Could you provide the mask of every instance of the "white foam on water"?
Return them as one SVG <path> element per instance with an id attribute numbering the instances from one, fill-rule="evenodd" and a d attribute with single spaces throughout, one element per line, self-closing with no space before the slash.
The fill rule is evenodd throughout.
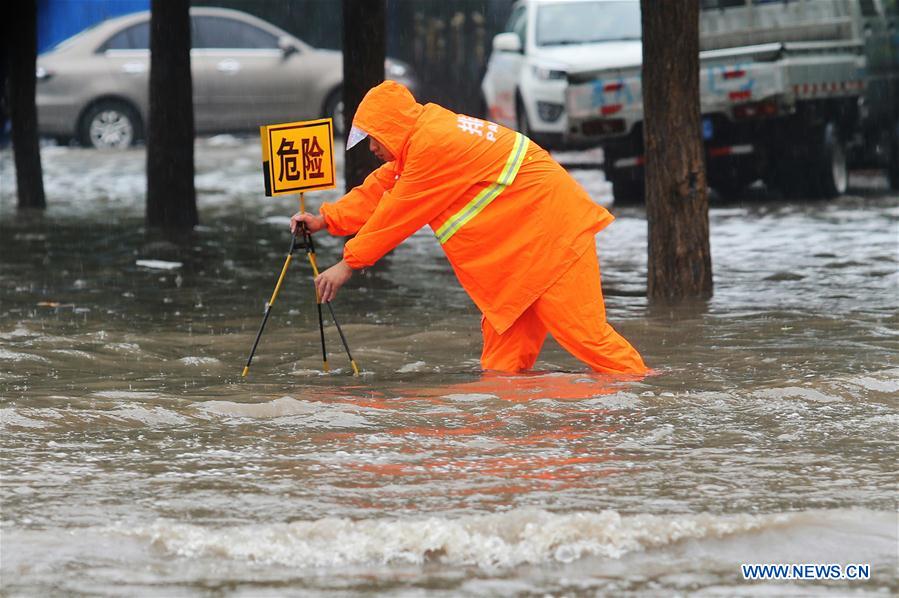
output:
<path id="1" fill-rule="evenodd" d="M 888 414 L 884 415 L 869 417 L 866 421 L 866 423 L 876 425 L 882 424 L 887 425 L 891 425 L 895 427 L 894 432 L 899 429 L 899 414 Z"/>
<path id="2" fill-rule="evenodd" d="M 0 410 L 0 426 L 4 427 L 11 426 L 37 429 L 46 427 L 46 423 L 25 416 L 18 412 L 13 408 L 4 408 Z"/>
<path id="3" fill-rule="evenodd" d="M 447 517 L 354 520 L 334 518 L 286 523 L 213 527 L 159 520 L 148 526 L 131 529 L 114 528 L 109 530 L 148 540 L 155 547 L 182 557 L 228 559 L 303 568 L 334 567 L 363 564 L 419 564 L 432 560 L 453 565 L 472 565 L 487 569 L 508 568 L 526 564 L 569 563 L 585 557 L 617 559 L 630 553 L 665 547 L 686 540 L 714 540 L 747 533 L 774 532 L 788 537 L 800 528 L 810 528 L 811 539 L 824 528 L 833 527 L 836 533 L 855 516 L 852 512 L 807 512 L 760 515 L 621 515 L 614 511 L 556 514 L 534 508 L 520 508 L 496 514 Z M 895 534 L 895 513 L 867 512 L 868 525 L 887 525 L 880 540 L 889 541 L 889 534 Z"/>
<path id="4" fill-rule="evenodd" d="M 640 406 L 640 399 L 636 394 L 627 392 L 619 392 L 614 394 L 594 398 L 583 401 L 581 405 L 592 407 L 603 407 L 614 410 L 625 409 L 633 409 Z"/>
<path id="5" fill-rule="evenodd" d="M 291 370 L 290 374 L 296 376 L 310 377 L 315 376 L 323 376 L 329 373 L 320 370 L 308 369 L 299 369 Z"/>
<path id="6" fill-rule="evenodd" d="M 443 395 L 439 398 L 455 402 L 478 402 L 494 400 L 499 398 L 497 395 L 484 393 L 458 393 L 452 394 Z"/>
<path id="7" fill-rule="evenodd" d="M 211 147 L 234 147 L 242 145 L 244 142 L 236 136 L 229 134 L 219 134 L 210 137 L 205 140 L 205 144 Z"/>
<path id="8" fill-rule="evenodd" d="M 96 397 L 118 400 L 144 400 L 165 398 L 164 396 L 158 393 L 149 391 L 135 391 L 113 390 L 106 391 L 97 391 L 91 394 Z"/>
<path id="9" fill-rule="evenodd" d="M 421 372 L 426 366 L 426 362 L 422 361 L 416 361 L 402 366 L 395 371 L 398 373 L 406 373 Z"/>
<path id="10" fill-rule="evenodd" d="M 139 344 L 134 343 L 119 342 L 121 343 L 108 343 L 103 346 L 104 349 L 112 350 L 118 352 L 131 352 L 129 353 L 138 352 L 141 350 Z"/>
<path id="11" fill-rule="evenodd" d="M 191 422 L 190 418 L 160 406 L 146 407 L 129 403 L 116 405 L 113 409 L 73 409 L 69 408 L 62 410 L 46 408 L 18 409 L 12 408 L 0 409 L 0 427 L 45 428 L 54 428 L 71 426 L 78 427 L 87 422 L 97 425 L 113 425 L 117 422 L 126 422 L 135 421 L 151 427 L 162 426 L 183 425 Z M 159 399 L 160 395 L 153 393 L 105 391 L 92 394 L 104 398 L 132 401 L 138 398 L 148 398 Z M 70 400 L 66 397 L 54 397 L 59 399 Z"/>
<path id="12" fill-rule="evenodd" d="M 653 429 L 644 437 L 637 439 L 629 439 L 622 442 L 618 445 L 618 448 L 631 449 L 637 449 L 647 447 L 653 447 L 658 448 L 664 446 L 668 446 L 668 444 L 662 441 L 674 435 L 675 430 L 673 425 L 669 424 L 663 424 L 657 428 Z"/>
<path id="13" fill-rule="evenodd" d="M 92 360 L 96 358 L 89 353 L 84 351 L 72 349 L 58 349 L 50 351 L 55 354 L 77 357 L 84 359 Z"/>
<path id="14" fill-rule="evenodd" d="M 180 268 L 184 265 L 182 262 L 169 261 L 149 259 L 140 259 L 135 262 L 137 266 L 151 269 L 172 270 Z"/>
<path id="15" fill-rule="evenodd" d="M 6 339 L 6 340 L 31 336 L 39 334 L 28 329 L 20 324 L 15 329 L 10 332 L 0 333 L 0 339 Z"/>
<path id="16" fill-rule="evenodd" d="M 752 396 L 764 399 L 773 399 L 796 398 L 809 401 L 824 403 L 842 401 L 841 397 L 823 393 L 819 390 L 793 386 L 795 387 L 788 387 L 758 390 L 752 393 Z"/>
<path id="17" fill-rule="evenodd" d="M 27 361 L 43 363 L 49 363 L 48 359 L 44 357 L 27 353 L 21 353 L 7 350 L 7 349 L 0 348 L 0 360 L 19 362 Z"/>
<path id="18" fill-rule="evenodd" d="M 179 362 L 188 366 L 201 366 L 220 365 L 221 361 L 219 359 L 211 357 L 191 356 L 180 358 Z"/>
<path id="19" fill-rule="evenodd" d="M 189 419 L 174 412 L 161 407 L 147 408 L 136 406 L 124 405 L 119 407 L 111 413 L 118 417 L 125 419 L 138 421 L 149 426 L 168 425 L 181 425 L 189 423 Z"/>
<path id="20" fill-rule="evenodd" d="M 291 219 L 289 216 L 269 216 L 262 219 L 263 223 L 277 226 L 282 227 L 287 227 L 290 225 Z"/>
<path id="21" fill-rule="evenodd" d="M 899 393 L 899 368 L 895 368 L 863 376 L 853 377 L 846 379 L 847 383 L 862 387 L 868 390 L 885 393 Z"/>
<path id="22" fill-rule="evenodd" d="M 340 403 L 330 404 L 298 400 L 292 397 L 285 396 L 272 401 L 261 403 L 241 403 L 229 401 L 207 401 L 196 406 L 201 410 L 214 415 L 258 419 L 290 418 L 290 424 L 320 429 L 333 429 L 367 427 L 369 423 L 365 418 L 355 412 L 364 410 L 354 406 Z"/>
<path id="23" fill-rule="evenodd" d="M 297 415 L 314 414 L 321 408 L 320 404 L 297 400 L 291 397 L 286 396 L 269 402 L 259 403 L 241 403 L 229 401 L 209 401 L 199 404 L 198 408 L 207 412 L 219 415 L 265 419 Z"/>

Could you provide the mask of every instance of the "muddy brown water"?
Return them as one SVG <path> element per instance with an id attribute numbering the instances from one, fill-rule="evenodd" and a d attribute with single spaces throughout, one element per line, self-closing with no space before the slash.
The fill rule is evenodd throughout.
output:
<path id="1" fill-rule="evenodd" d="M 598 237 L 609 318 L 642 352 L 655 374 L 633 382 L 592 374 L 550 341 L 533 374 L 495 377 L 479 372 L 479 319 L 428 231 L 419 232 L 377 267 L 355 277 L 333 304 L 363 375 L 352 377 L 333 325 L 327 321 L 331 374 L 322 373 L 311 278 L 303 260 L 294 262 L 247 380 L 239 376 L 290 241 L 286 229 L 295 201 L 262 197 L 256 141 L 217 136 L 197 143 L 200 228 L 174 243 L 143 230 L 143 151 L 105 153 L 47 146 L 43 152 L 50 208 L 41 216 L 17 213 L 10 151 L 0 152 L 0 499 L 0 586 L 6 595 L 284 596 L 320 593 L 421 595 L 653 594 L 705 592 L 733 595 L 899 591 L 897 568 L 897 425 L 899 421 L 899 199 L 876 175 L 854 176 L 852 194 L 838 200 L 783 201 L 763 194 L 711 209 L 715 296 L 711 301 L 672 308 L 649 307 L 645 297 L 646 221 L 639 207 L 613 209 L 618 220 Z M 745 581 L 740 563 L 870 563 L 871 580 Z M 599 202 L 611 199 L 600 170 L 576 173 Z M 320 262 L 338 260 L 339 241 L 321 238 Z M 326 192 L 308 196 L 312 205 L 337 196 Z"/>

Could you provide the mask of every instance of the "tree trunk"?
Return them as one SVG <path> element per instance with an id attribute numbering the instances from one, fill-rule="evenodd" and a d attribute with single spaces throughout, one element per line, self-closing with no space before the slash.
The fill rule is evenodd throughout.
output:
<path id="1" fill-rule="evenodd" d="M 711 297 L 713 288 L 709 239 L 708 198 L 701 132 L 699 93 L 699 0 L 641 0 L 643 31 L 643 86 L 646 202 L 648 225 L 648 295 L 651 302 Z"/>
<path id="2" fill-rule="evenodd" d="M 353 117 L 360 102 L 367 91 L 384 80 L 384 64 L 386 52 L 385 0 L 343 0 L 343 87 L 345 131 L 349 131 Z M 367 143 L 363 142 L 345 153 L 345 186 L 348 191 L 362 182 L 366 176 L 378 166 L 379 162 L 367 148 Z"/>
<path id="3" fill-rule="evenodd" d="M 152 0 L 151 7 L 149 106 L 147 133 L 147 192 L 146 217 L 148 226 L 169 229 L 188 229 L 198 224 L 194 179 L 194 125 L 190 60 L 191 35 L 188 0 Z"/>
<path id="4" fill-rule="evenodd" d="M 36 83 L 37 31 L 37 0 L 21 0 L 8 6 L 4 20 L 4 60 L 8 61 L 7 65 L 9 96 L 9 109 L 12 126 L 12 140 L 16 171 L 18 208 L 45 209 L 46 203 L 42 179 L 42 170 L 38 134 L 37 110 L 35 101 Z"/>

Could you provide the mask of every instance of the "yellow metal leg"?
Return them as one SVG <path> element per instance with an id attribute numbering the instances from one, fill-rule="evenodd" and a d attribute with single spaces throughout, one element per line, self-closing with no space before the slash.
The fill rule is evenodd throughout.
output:
<path id="1" fill-rule="evenodd" d="M 271 311 L 271 309 L 279 293 L 287 273 L 289 265 L 292 260 L 292 254 L 294 245 L 292 240 L 291 248 L 286 258 L 272 295 L 270 301 L 266 303 L 264 316 L 246 364 L 242 372 L 242 378 L 248 375 L 250 366 Z"/>

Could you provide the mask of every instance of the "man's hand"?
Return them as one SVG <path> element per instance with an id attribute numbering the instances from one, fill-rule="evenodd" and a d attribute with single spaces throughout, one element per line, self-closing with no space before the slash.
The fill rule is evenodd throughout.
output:
<path id="1" fill-rule="evenodd" d="M 310 233 L 314 233 L 326 228 L 326 222 L 324 217 L 320 215 L 317 216 L 306 212 L 299 212 L 292 216 L 290 223 L 290 229 L 293 234 L 296 234 L 299 230 L 300 223 L 305 223 Z"/>
<path id="2" fill-rule="evenodd" d="M 321 302 L 328 302 L 334 299 L 338 291 L 352 276 L 353 271 L 343 259 L 340 262 L 320 274 L 315 280 L 315 285 L 319 295 Z"/>

